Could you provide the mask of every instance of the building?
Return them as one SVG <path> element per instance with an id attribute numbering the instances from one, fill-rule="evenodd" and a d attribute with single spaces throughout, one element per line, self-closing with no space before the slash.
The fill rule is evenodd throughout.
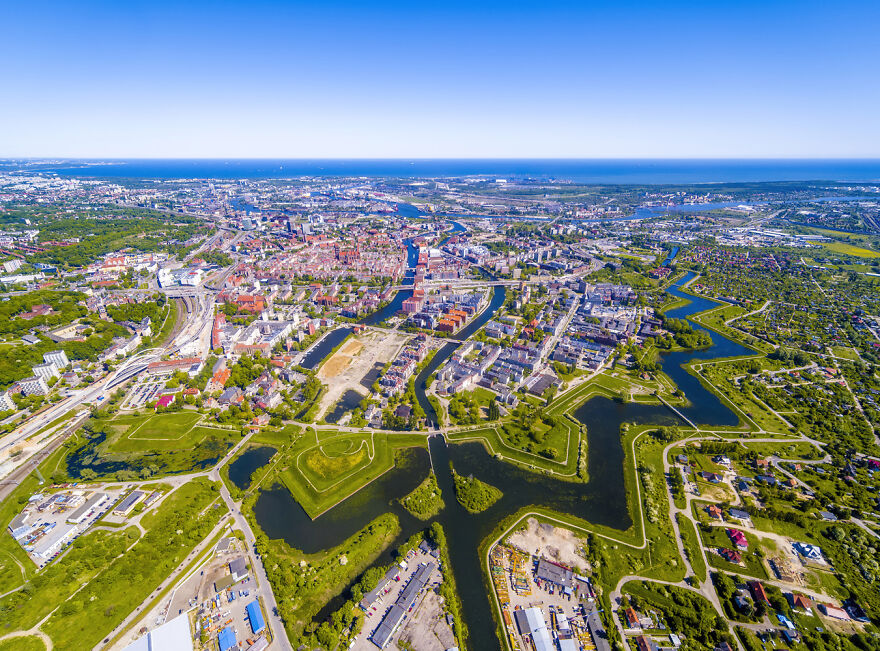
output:
<path id="1" fill-rule="evenodd" d="M 123 651 L 194 651 L 188 617 L 187 615 L 182 615 L 167 622 L 138 639 L 126 647 Z"/>
<path id="2" fill-rule="evenodd" d="M 536 607 L 517 610 L 513 614 L 521 635 L 529 635 L 532 640 L 532 645 L 535 651 L 553 651 L 554 647 L 551 635 L 548 629 L 541 609 Z"/>
<path id="3" fill-rule="evenodd" d="M 105 493 L 96 493 L 87 499 L 84 504 L 75 511 L 67 518 L 67 522 L 73 524 L 78 524 L 84 521 L 92 510 L 97 508 L 104 504 L 110 497 Z"/>
<path id="4" fill-rule="evenodd" d="M 114 515 L 123 516 L 127 516 L 138 502 L 146 495 L 146 492 L 135 490 L 130 493 L 114 508 L 113 513 Z"/>
<path id="5" fill-rule="evenodd" d="M 34 395 L 45 395 L 49 393 L 49 388 L 44 378 L 35 376 L 18 381 L 17 385 L 25 396 Z"/>
<path id="6" fill-rule="evenodd" d="M 848 621 L 851 619 L 848 613 L 841 608 L 828 604 L 819 604 L 819 610 L 828 617 L 844 621 Z"/>
<path id="7" fill-rule="evenodd" d="M 237 647 L 237 642 L 235 634 L 231 626 L 227 626 L 221 630 L 218 636 L 219 651 L 226 651 Z"/>
<path id="8" fill-rule="evenodd" d="M 67 367 L 70 363 L 64 350 L 57 350 L 49 352 L 43 354 L 44 363 L 49 364 L 54 364 L 59 369 Z"/>
<path id="9" fill-rule="evenodd" d="M 536 571 L 536 577 L 540 580 L 549 582 L 559 586 L 564 589 L 571 589 L 574 573 L 569 569 L 541 558 L 538 563 Z"/>
<path id="10" fill-rule="evenodd" d="M 250 626 L 253 633 L 256 634 L 266 628 L 266 627 L 259 601 L 255 599 L 251 603 L 247 604 L 246 609 L 248 616 Z"/>
<path id="11" fill-rule="evenodd" d="M 0 393 L 0 411 L 6 411 L 15 410 L 16 406 L 14 402 L 10 396 L 9 392 Z"/>
<path id="12" fill-rule="evenodd" d="M 44 363 L 32 367 L 32 371 L 35 377 L 41 378 L 47 382 L 53 378 L 58 376 L 58 368 L 52 363 Z"/>
<path id="13" fill-rule="evenodd" d="M 247 577 L 249 573 L 247 567 L 244 557 L 240 557 L 233 560 L 229 563 L 230 573 L 234 582 L 240 581 Z"/>
<path id="14" fill-rule="evenodd" d="M 395 604 L 391 607 L 383 618 L 380 624 L 370 637 L 370 641 L 379 648 L 383 649 L 389 644 L 394 633 L 400 625 L 406 613 L 401 607 Z"/>

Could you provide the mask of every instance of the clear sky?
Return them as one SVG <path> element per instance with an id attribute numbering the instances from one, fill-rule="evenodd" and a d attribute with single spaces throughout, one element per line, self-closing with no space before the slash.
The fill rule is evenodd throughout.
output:
<path id="1" fill-rule="evenodd" d="M 488 2 L 447 0 L 399 2 L 318 0 L 314 2 L 117 0 L 105 2 L 6 2 L 0 52 L 0 156 L 160 157 L 880 157 L 879 1 L 733 1 Z"/>

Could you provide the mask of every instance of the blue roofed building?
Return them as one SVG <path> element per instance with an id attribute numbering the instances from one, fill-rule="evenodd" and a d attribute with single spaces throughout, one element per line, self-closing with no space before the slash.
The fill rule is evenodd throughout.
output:
<path id="1" fill-rule="evenodd" d="M 237 642 L 235 634 L 231 627 L 227 626 L 219 633 L 218 637 L 219 651 L 227 651 L 237 646 Z"/>
<path id="2" fill-rule="evenodd" d="M 265 623 L 260 606 L 259 601 L 255 599 L 252 603 L 247 604 L 246 609 L 253 634 L 257 634 L 265 628 Z"/>

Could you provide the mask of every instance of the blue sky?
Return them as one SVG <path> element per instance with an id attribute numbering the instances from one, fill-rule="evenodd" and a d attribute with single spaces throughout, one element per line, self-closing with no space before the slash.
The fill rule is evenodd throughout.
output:
<path id="1" fill-rule="evenodd" d="M 77 3 L 29 2 L 7 3 L 0 49 L 0 156 L 182 157 L 880 157 L 880 85 L 878 81 L 880 2 L 861 2 L 675 2 L 366 2 L 88 2 Z"/>

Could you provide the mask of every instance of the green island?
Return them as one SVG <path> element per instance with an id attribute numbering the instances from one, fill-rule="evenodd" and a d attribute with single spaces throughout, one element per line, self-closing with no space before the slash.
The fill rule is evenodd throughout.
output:
<path id="1" fill-rule="evenodd" d="M 445 506 L 436 478 L 433 471 L 417 488 L 400 500 L 401 505 L 410 513 L 417 518 L 421 520 L 429 520 L 440 512 Z"/>
<path id="2" fill-rule="evenodd" d="M 498 489 L 472 476 L 464 477 L 454 472 L 453 476 L 456 498 L 463 507 L 471 513 L 480 513 L 490 507 L 502 497 L 503 493 Z"/>

